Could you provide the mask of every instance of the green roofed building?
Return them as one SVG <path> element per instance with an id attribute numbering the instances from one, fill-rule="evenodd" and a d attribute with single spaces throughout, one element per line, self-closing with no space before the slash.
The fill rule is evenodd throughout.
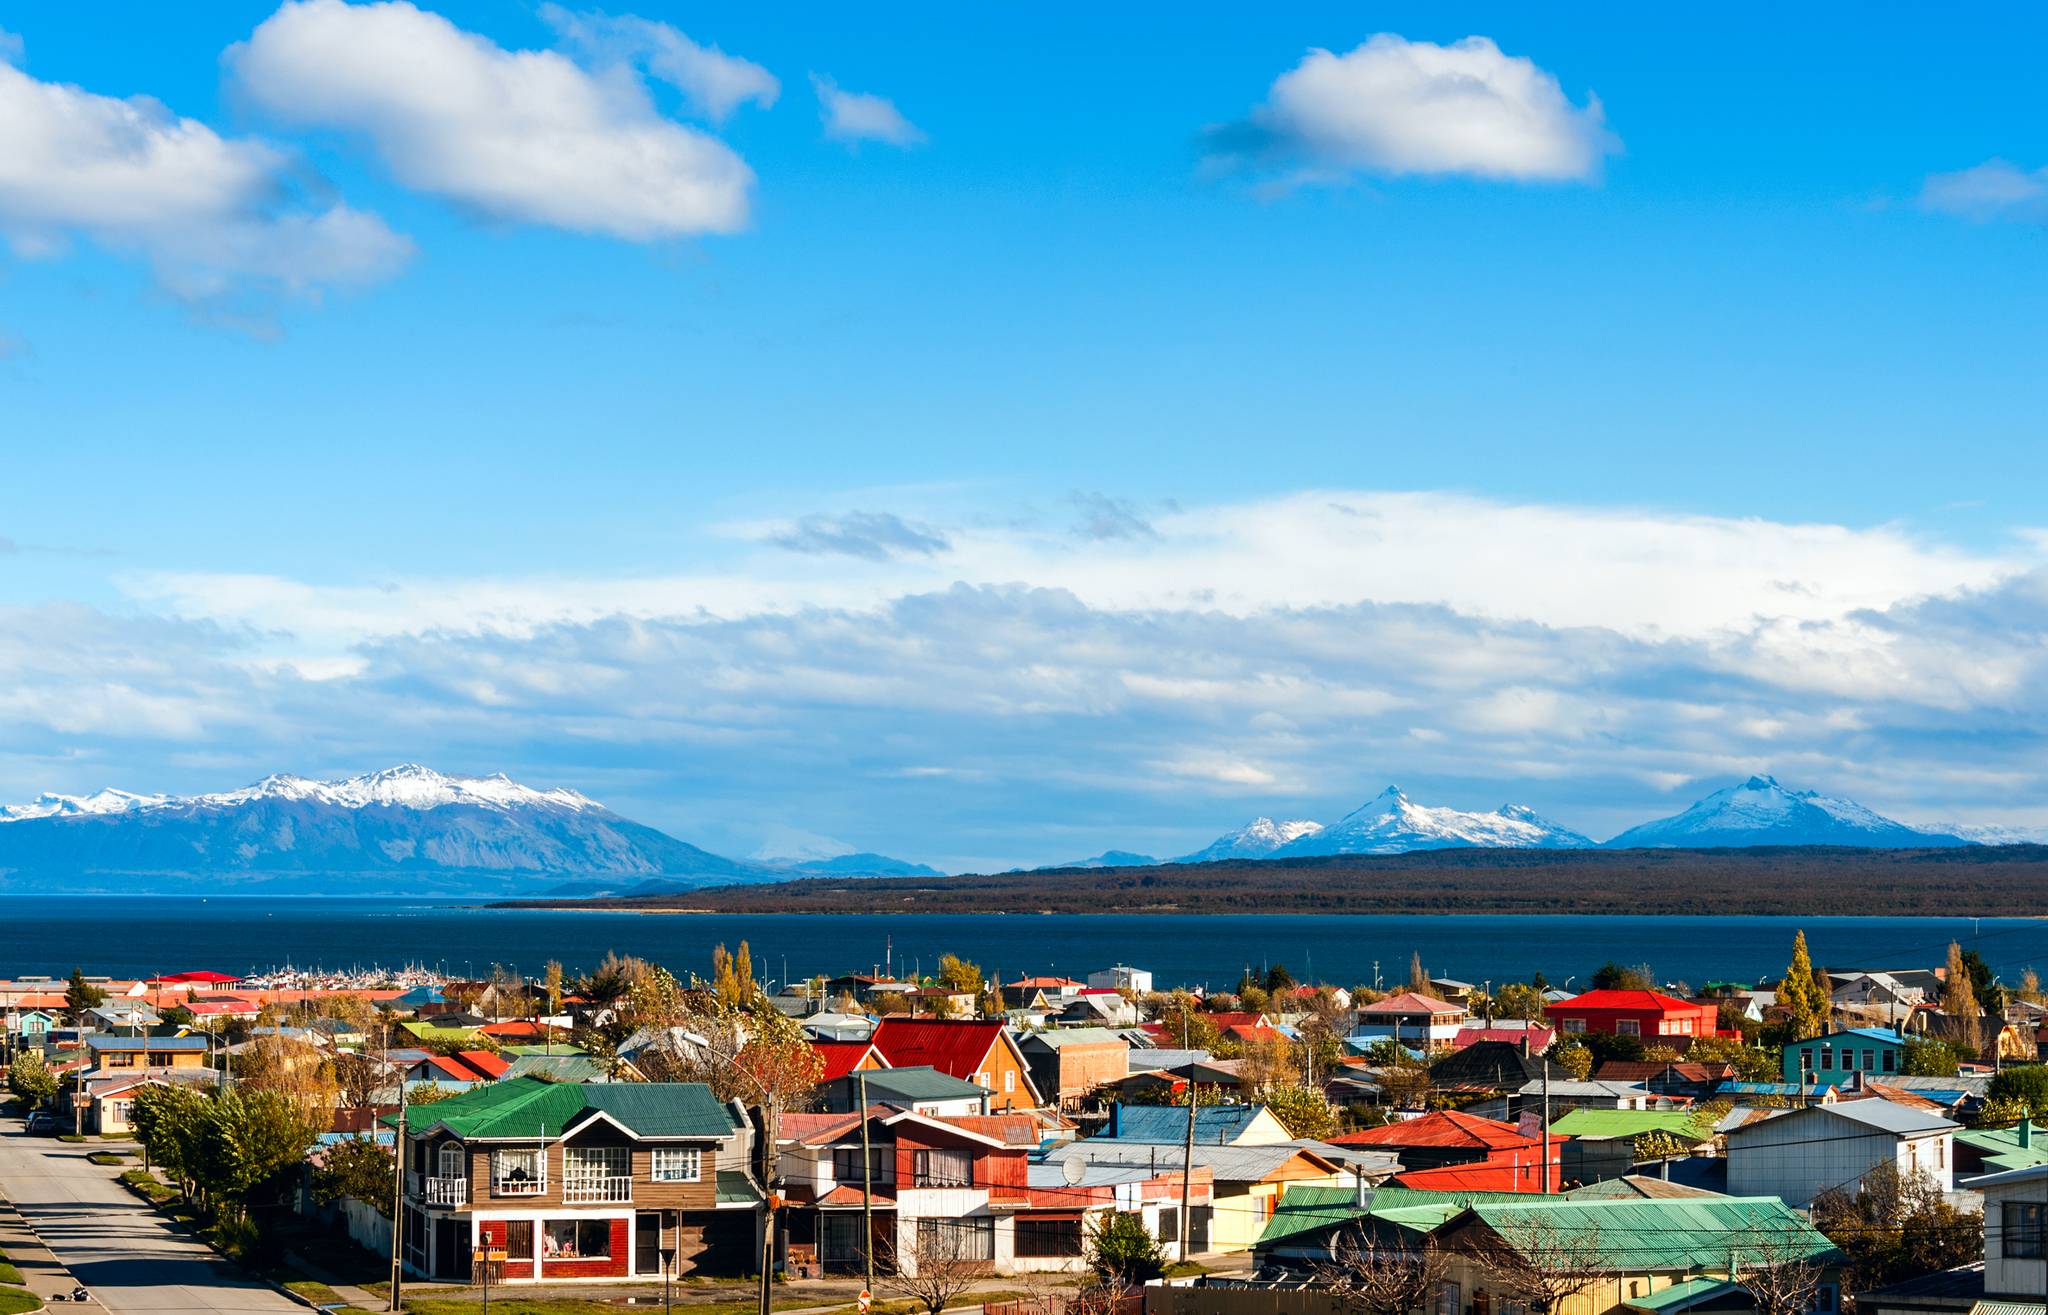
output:
<path id="1" fill-rule="evenodd" d="M 1551 1131 L 1555 1136 L 1595 1138 L 1632 1137 L 1651 1132 L 1664 1132 L 1680 1138 L 1690 1137 L 1705 1141 L 1710 1133 L 1703 1135 L 1690 1112 L 1681 1110 L 1644 1110 L 1577 1108 L 1566 1112 L 1551 1123 Z"/>
<path id="2" fill-rule="evenodd" d="M 521 1283 L 657 1277 L 664 1248 L 674 1250 L 676 1273 L 740 1275 L 755 1267 L 759 1190 L 748 1168 L 752 1129 L 702 1083 L 579 1083 L 514 1076 L 405 1112 L 405 1265 L 420 1277 L 468 1281 L 478 1252 L 503 1252 L 501 1282 Z"/>

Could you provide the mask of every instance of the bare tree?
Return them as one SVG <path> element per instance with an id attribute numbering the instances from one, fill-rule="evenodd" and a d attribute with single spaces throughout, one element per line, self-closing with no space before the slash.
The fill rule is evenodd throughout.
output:
<path id="1" fill-rule="evenodd" d="M 1341 1308 L 1353 1315 L 1404 1315 L 1431 1302 L 1447 1275 L 1448 1257 L 1433 1240 L 1425 1238 L 1418 1248 L 1401 1247 L 1361 1233 L 1344 1235 L 1336 1244 L 1332 1260 L 1315 1267 L 1317 1279 Z"/>
<path id="2" fill-rule="evenodd" d="M 917 1227 L 914 1242 L 907 1251 L 899 1249 L 892 1240 L 884 1243 L 877 1255 L 887 1273 L 883 1284 L 916 1303 L 928 1315 L 939 1315 L 989 1272 L 990 1266 L 986 1260 L 968 1258 L 961 1233 L 942 1224 L 936 1228 Z"/>
<path id="3" fill-rule="evenodd" d="M 1605 1252 L 1597 1226 L 1588 1221 L 1584 1226 L 1560 1227 L 1552 1218 L 1530 1217 L 1514 1221 L 1512 1238 L 1491 1230 L 1476 1246 L 1476 1258 L 1491 1280 L 1510 1297 L 1524 1304 L 1533 1315 L 1551 1315 L 1567 1300 L 1615 1272 Z"/>
<path id="4" fill-rule="evenodd" d="M 1760 1315 L 1804 1315 L 1814 1309 L 1824 1271 L 1809 1247 L 1801 1246 L 1797 1235 L 1775 1236 L 1765 1233 L 1760 1240 L 1746 1240 L 1734 1257 L 1731 1278 L 1749 1293 Z"/>

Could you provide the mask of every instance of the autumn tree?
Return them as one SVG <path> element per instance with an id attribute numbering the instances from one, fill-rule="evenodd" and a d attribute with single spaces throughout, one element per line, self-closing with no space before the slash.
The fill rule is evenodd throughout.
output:
<path id="1" fill-rule="evenodd" d="M 1547 1003 L 1541 990 L 1533 985 L 1511 982 L 1502 986 L 1493 998 L 1494 1011 L 1498 1017 L 1539 1022 L 1544 1018 Z"/>
<path id="2" fill-rule="evenodd" d="M 1983 1214 L 1959 1209 L 1945 1199 L 1939 1183 L 1928 1174 L 1908 1175 L 1887 1161 L 1864 1176 L 1851 1190 L 1839 1188 L 1820 1193 L 1811 1204 L 1812 1224 L 1844 1253 L 1843 1283 L 1848 1290 L 1868 1290 L 1964 1264 L 1983 1256 Z"/>
<path id="3" fill-rule="evenodd" d="M 1802 928 L 1796 932 L 1791 961 L 1776 992 L 1777 1004 L 1787 1011 L 1793 1040 L 1803 1040 L 1820 1034 L 1826 1027 L 1831 1011 L 1831 997 L 1817 982 L 1804 933 Z"/>
<path id="4" fill-rule="evenodd" d="M 2044 999 L 2039 976 L 2033 968 L 2029 967 L 2022 974 L 2016 992 L 2017 998 L 2028 1003 L 2040 1004 Z"/>
<path id="5" fill-rule="evenodd" d="M 1973 980 L 1959 943 L 1950 942 L 1941 998 L 1942 1012 L 1957 1023 L 1956 1039 L 1972 1051 L 1981 1053 L 1983 1044 L 1982 1009 L 1978 1001 Z"/>
<path id="6" fill-rule="evenodd" d="M 1434 988 L 1424 967 L 1419 951 L 1412 953 L 1407 985 L 1407 990 L 1419 994 L 1427 995 Z"/>
<path id="7" fill-rule="evenodd" d="M 1433 1302 L 1448 1272 L 1448 1255 L 1429 1237 L 1412 1247 L 1380 1239 L 1362 1231 L 1344 1236 L 1336 1243 L 1331 1260 L 1314 1267 L 1321 1286 L 1342 1309 L 1355 1315 L 1406 1315 Z"/>
<path id="8" fill-rule="evenodd" d="M 564 966 L 557 960 L 549 960 L 544 968 L 543 987 L 547 1012 L 552 1017 L 560 1014 L 563 1006 L 564 993 Z"/>
<path id="9" fill-rule="evenodd" d="M 1213 1019 L 1200 1009 L 1199 1003 L 1191 993 L 1183 989 L 1177 989 L 1169 994 L 1150 997 L 1151 1017 L 1165 1027 L 1171 1045 L 1175 1047 L 1208 1050 L 1212 1049 L 1220 1038 L 1220 1033 Z"/>
<path id="10" fill-rule="evenodd" d="M 56 1075 L 48 1066 L 39 1052 L 28 1050 L 20 1053 L 10 1067 L 8 1075 L 9 1090 L 32 1109 L 47 1103 L 57 1094 L 59 1084 Z"/>
<path id="11" fill-rule="evenodd" d="M 1261 1101 L 1294 1138 L 1324 1139 L 1336 1132 L 1336 1111 L 1321 1091 L 1312 1087 L 1296 1084 L 1271 1087 L 1262 1093 Z"/>
<path id="12" fill-rule="evenodd" d="M 339 1087 L 334 1068 L 325 1053 L 311 1043 L 273 1031 L 251 1039 L 237 1059 L 237 1085 L 253 1091 L 275 1091 L 294 1103 L 308 1118 L 326 1126 L 339 1100 Z"/>
<path id="13" fill-rule="evenodd" d="M 1554 1315 L 1566 1301 L 1613 1274 L 1614 1269 L 1597 1226 L 1589 1222 L 1562 1227 L 1553 1218 L 1534 1216 L 1515 1221 L 1512 1238 L 1494 1233 L 1476 1244 L 1476 1259 L 1497 1288 L 1536 1315 Z"/>
<path id="14" fill-rule="evenodd" d="M 715 1010 L 722 1011 L 736 1009 L 748 1000 L 759 988 L 754 978 L 749 944 L 742 940 L 736 954 L 730 954 L 722 943 L 714 949 L 712 978 L 709 986 Z"/>
<path id="15" fill-rule="evenodd" d="M 1555 1046 L 1550 1055 L 1550 1059 L 1571 1074 L 1575 1080 L 1585 1081 L 1593 1071 L 1594 1058 L 1589 1048 L 1579 1040 L 1572 1039 Z"/>
<path id="16" fill-rule="evenodd" d="M 1777 1236 L 1767 1232 L 1752 1232 L 1733 1254 L 1731 1280 L 1749 1293 L 1758 1315 L 1806 1315 L 1815 1310 L 1825 1268 L 1800 1235 Z"/>
<path id="17" fill-rule="evenodd" d="M 941 988 L 957 994 L 971 994 L 978 997 L 982 994 L 985 978 L 980 966 L 947 952 L 941 956 L 936 981 Z"/>
<path id="18" fill-rule="evenodd" d="M 882 1283 L 914 1303 L 926 1315 L 941 1315 L 992 1269 L 987 1259 L 975 1257 L 969 1244 L 972 1234 L 963 1226 L 950 1220 L 920 1220 L 911 1245 L 906 1251 L 889 1241 L 876 1250 L 887 1274 Z"/>

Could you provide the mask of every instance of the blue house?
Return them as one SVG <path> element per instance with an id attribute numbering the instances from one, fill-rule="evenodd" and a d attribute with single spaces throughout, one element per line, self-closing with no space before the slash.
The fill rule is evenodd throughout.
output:
<path id="1" fill-rule="evenodd" d="M 1786 1044 L 1783 1061 L 1783 1078 L 1786 1083 L 1841 1085 L 1857 1074 L 1869 1074 L 1881 1082 L 1885 1076 L 1903 1072 L 1905 1038 L 1885 1028 L 1855 1028 Z"/>

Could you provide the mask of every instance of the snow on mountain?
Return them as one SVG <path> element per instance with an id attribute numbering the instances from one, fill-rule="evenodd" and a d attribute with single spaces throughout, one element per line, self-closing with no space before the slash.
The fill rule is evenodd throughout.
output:
<path id="1" fill-rule="evenodd" d="M 1160 862 L 1154 857 L 1127 851 L 1110 850 L 1092 857 L 1043 866 L 1032 870 L 1043 871 L 1082 868 L 1104 868 L 1153 866 Z"/>
<path id="2" fill-rule="evenodd" d="M 264 800 L 300 801 L 352 809 L 378 805 L 423 810 L 453 805 L 467 805 L 493 809 L 552 808 L 576 811 L 599 809 L 601 805 L 576 791 L 565 789 L 539 790 L 514 782 L 501 773 L 485 777 L 450 776 L 410 763 L 337 781 L 323 781 L 277 773 L 239 790 L 185 796 L 136 794 L 109 788 L 84 797 L 45 794 L 29 805 L 0 807 L 0 823 L 59 815 L 111 814 L 164 809 L 233 808 Z"/>
<path id="3" fill-rule="evenodd" d="M 168 802 L 171 797 L 164 795 L 139 795 L 107 787 L 89 796 L 70 796 L 46 792 L 27 805 L 0 806 L 0 823 L 52 816 L 77 816 L 118 813 Z"/>
<path id="4" fill-rule="evenodd" d="M 1465 847 L 1508 848 L 1583 848 L 1592 846 L 1592 840 L 1546 820 L 1524 806 L 1511 805 L 1491 814 L 1414 804 L 1396 787 L 1392 787 L 1337 822 L 1278 847 L 1268 856 L 1282 858 L 1346 854 L 1391 854 L 1433 849 Z"/>
<path id="5" fill-rule="evenodd" d="M 2032 827 L 1961 823 L 1944 821 L 1921 824 L 1918 829 L 1934 835 L 1953 836 L 1975 845 L 1991 846 L 2025 844 L 2048 844 L 2048 827 Z"/>
<path id="6" fill-rule="evenodd" d="M 1259 816 L 1244 826 L 1217 839 L 1202 849 L 1167 862 L 1174 863 L 1197 863 L 1237 859 L 1257 859 L 1266 857 L 1284 845 L 1323 830 L 1321 823 L 1305 819 L 1278 821 L 1266 816 Z"/>
<path id="7" fill-rule="evenodd" d="M 1771 776 L 1759 775 L 1705 797 L 1677 815 L 1635 826 L 1603 843 L 1606 848 L 1695 848 L 1770 845 L 1827 845 L 1877 847 L 1955 846 L 1968 842 L 1954 835 L 1922 831 L 1885 817 L 1853 801 L 1809 791 L 1790 791 Z"/>

